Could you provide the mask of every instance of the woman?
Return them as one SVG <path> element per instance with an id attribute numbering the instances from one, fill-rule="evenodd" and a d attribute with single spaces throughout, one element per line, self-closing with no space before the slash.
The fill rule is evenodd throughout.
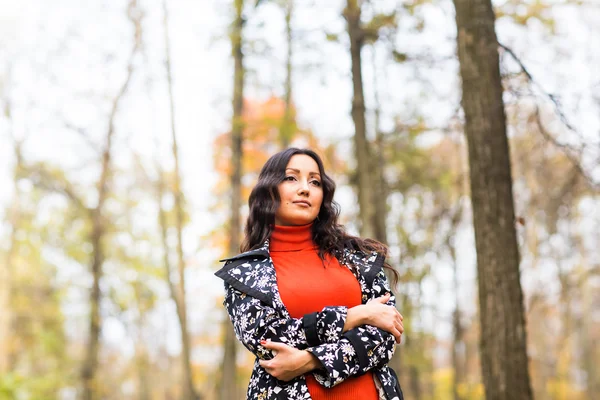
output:
<path id="1" fill-rule="evenodd" d="M 249 199 L 249 212 L 241 254 L 224 260 L 226 264 L 215 274 L 225 281 L 226 296 L 224 301 L 237 337 L 257 357 L 247 393 L 247 399 L 303 399 L 324 400 L 353 399 L 370 400 L 403 398 L 395 373 L 387 365 L 403 332 L 402 317 L 394 307 L 395 301 L 384 274 L 386 249 L 381 243 L 347 235 L 338 223 L 339 207 L 333 200 L 336 185 L 325 173 L 320 157 L 311 150 L 290 148 L 271 157 L 263 167 Z"/>

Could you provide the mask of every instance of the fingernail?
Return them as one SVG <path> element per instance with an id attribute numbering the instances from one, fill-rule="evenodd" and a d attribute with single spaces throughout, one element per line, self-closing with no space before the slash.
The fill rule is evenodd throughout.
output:
<path id="1" fill-rule="evenodd" d="M 260 342 L 263 346 L 266 342 L 265 340 L 260 340 Z"/>

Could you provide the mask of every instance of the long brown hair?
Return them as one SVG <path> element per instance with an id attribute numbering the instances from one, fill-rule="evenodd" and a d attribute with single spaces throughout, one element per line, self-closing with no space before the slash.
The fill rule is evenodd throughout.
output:
<path id="1" fill-rule="evenodd" d="M 368 254 L 374 251 L 384 256 L 388 254 L 387 246 L 373 239 L 365 239 L 347 234 L 343 226 L 338 223 L 340 212 L 339 204 L 333 200 L 336 187 L 335 183 L 325 172 L 322 160 L 317 153 L 309 149 L 288 148 L 271 156 L 261 169 L 257 183 L 251 192 L 249 199 L 249 213 L 245 228 L 245 236 L 241 246 L 241 251 L 244 252 L 258 248 L 271 236 L 275 220 L 275 215 L 280 205 L 278 186 L 284 180 L 286 168 L 291 158 L 295 155 L 306 155 L 312 158 L 318 165 L 323 193 L 323 201 L 318 215 L 312 226 L 312 237 L 319 250 L 319 255 L 322 260 L 327 253 L 342 259 L 344 249 L 358 250 Z M 399 275 L 388 263 L 384 263 L 384 267 L 392 272 L 396 284 Z"/>

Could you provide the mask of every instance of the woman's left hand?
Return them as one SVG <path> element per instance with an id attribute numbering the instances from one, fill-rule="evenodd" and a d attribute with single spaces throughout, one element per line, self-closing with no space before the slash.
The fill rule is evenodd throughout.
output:
<path id="1" fill-rule="evenodd" d="M 313 370 L 317 368 L 321 365 L 319 360 L 310 353 L 304 350 L 299 350 L 283 343 L 268 341 L 261 341 L 262 346 L 270 350 L 274 350 L 275 356 L 272 360 L 259 360 L 259 364 L 272 376 L 282 381 L 289 381 L 297 377 Z"/>

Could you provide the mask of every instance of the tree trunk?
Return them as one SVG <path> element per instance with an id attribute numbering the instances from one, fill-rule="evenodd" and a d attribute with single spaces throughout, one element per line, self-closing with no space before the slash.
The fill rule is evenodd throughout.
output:
<path id="1" fill-rule="evenodd" d="M 181 323 L 180 312 L 181 308 L 179 304 L 181 300 L 178 294 L 177 289 L 171 278 L 171 267 L 169 259 L 169 253 L 170 253 L 168 241 L 168 227 L 167 216 L 162 204 L 162 199 L 166 191 L 164 179 L 164 175 L 157 158 L 156 163 L 159 174 L 157 189 L 159 210 L 159 222 L 161 233 L 161 241 L 163 249 L 163 264 L 165 271 L 165 277 L 169 290 L 171 298 L 175 304 L 178 319 Z M 185 393 L 185 380 L 184 383 L 184 388 L 183 392 Z M 181 324 L 179 329 L 182 331 Z M 171 364 L 170 359 L 168 364 Z"/>
<path id="2" fill-rule="evenodd" d="M 490 0 L 454 0 L 456 11 L 458 53 L 463 90 L 462 104 L 466 119 L 465 130 L 468 146 L 471 195 L 477 256 L 478 285 L 480 308 L 481 336 L 480 342 L 482 374 L 487 400 L 502 400 L 532 399 L 532 394 L 528 366 L 523 296 L 520 282 L 519 265 L 520 261 L 516 238 L 511 169 L 499 68 L 498 45 L 494 27 L 495 18 Z"/>
<path id="3" fill-rule="evenodd" d="M 552 373 L 552 377 L 559 382 L 569 382 L 570 372 L 572 368 L 572 364 L 564 360 L 573 358 L 572 345 L 574 338 L 578 332 L 573 332 L 573 322 L 571 304 L 573 300 L 571 294 L 569 279 L 570 271 L 564 268 L 564 264 L 558 251 L 552 251 L 557 267 L 558 280 L 560 284 L 559 302 L 560 306 L 559 311 L 561 325 L 561 329 L 557 339 L 556 361 Z M 571 240 L 566 239 L 567 243 Z"/>
<path id="4" fill-rule="evenodd" d="M 352 109 L 351 113 L 355 128 L 354 143 L 356 160 L 358 201 L 360 209 L 360 235 L 366 237 L 375 238 L 375 230 L 373 225 L 375 212 L 371 196 L 372 190 L 369 174 L 371 166 L 371 160 L 368 140 L 367 140 L 364 96 L 361 66 L 361 52 L 364 40 L 364 33 L 360 24 L 361 10 L 357 0 L 348 0 L 343 14 L 347 22 L 347 29 L 350 41 L 350 45 L 353 91 Z"/>
<path id="5" fill-rule="evenodd" d="M 379 100 L 377 64 L 376 59 L 375 46 L 372 46 L 372 67 L 374 72 L 373 77 L 374 99 L 375 106 L 374 111 L 375 150 L 375 152 L 372 162 L 372 174 L 370 183 L 375 187 L 371 189 L 374 194 L 374 209 L 375 209 L 373 222 L 374 238 L 382 243 L 387 244 L 387 212 L 388 214 L 387 201 L 389 192 L 388 185 L 384 175 L 385 159 L 385 146 L 384 135 L 380 127 L 380 116 L 381 108 Z M 402 369 L 401 352 L 398 348 L 394 354 L 388 365 L 398 373 Z M 391 285 L 392 283 L 392 274 L 386 270 L 386 275 Z M 396 306 L 401 308 L 401 302 L 397 301 Z M 396 288 L 392 287 L 392 290 L 396 292 Z"/>
<path id="6" fill-rule="evenodd" d="M 91 269 L 93 281 L 92 288 L 90 295 L 90 319 L 89 336 L 85 361 L 83 365 L 82 375 L 84 392 L 83 397 L 86 400 L 91 400 L 96 398 L 96 384 L 95 379 L 98 366 L 98 359 L 100 328 L 101 323 L 100 318 L 100 303 L 101 299 L 100 286 L 100 280 L 102 276 L 103 251 L 102 246 L 102 242 L 103 230 L 101 218 L 101 204 L 100 201 L 92 214 L 92 221 L 93 227 L 91 235 L 91 240 L 93 253 Z M 109 166 L 110 150 L 105 150 L 103 165 L 103 170 L 99 184 L 100 187 L 106 187 L 108 176 L 108 171 L 106 170 Z"/>
<path id="7" fill-rule="evenodd" d="M 180 326 L 180 336 L 182 347 L 183 395 L 183 400 L 194 400 L 198 398 L 193 383 L 193 379 L 191 363 L 191 349 L 188 330 L 187 321 L 186 290 L 185 285 L 185 264 L 182 241 L 183 229 L 184 210 L 179 163 L 179 159 L 175 120 L 173 90 L 170 51 L 170 46 L 168 26 L 168 12 L 166 0 L 163 0 L 163 17 L 166 63 L 166 69 L 170 114 L 170 118 L 172 138 L 172 152 L 174 160 L 174 185 L 173 190 L 175 213 L 177 241 L 178 288 L 172 292 L 178 300 L 175 303 Z"/>
<path id="8" fill-rule="evenodd" d="M 579 334 L 582 351 L 582 367 L 586 374 L 586 392 L 589 399 L 593 399 L 600 391 L 600 373 L 597 366 L 597 360 L 600 359 L 600 342 L 597 333 L 597 326 L 591 318 L 585 316 L 592 315 L 595 306 L 594 301 L 597 294 L 590 285 L 582 286 L 580 287 L 582 298 L 582 316 L 578 320 L 576 330 Z M 589 280 L 580 281 L 580 286 L 584 282 L 589 282 Z"/>
<path id="9" fill-rule="evenodd" d="M 108 128 L 105 138 L 105 144 L 102 156 L 102 163 L 100 176 L 97 185 L 98 200 L 95 208 L 89 211 L 92 227 L 90 238 L 92 246 L 92 257 L 91 270 L 93 281 L 90 296 L 90 303 L 89 338 L 81 374 L 82 378 L 83 394 L 82 399 L 87 400 L 92 400 L 98 397 L 96 377 L 98 365 L 99 342 L 101 325 L 100 306 L 101 299 L 100 282 L 103 272 L 104 252 L 102 243 L 105 231 L 105 223 L 103 213 L 103 208 L 108 192 L 111 170 L 112 141 L 115 129 L 114 124 L 119 105 L 129 85 L 133 72 L 133 59 L 140 46 L 141 23 L 136 0 L 131 0 L 128 6 L 128 15 L 135 27 L 135 39 L 133 48 L 130 56 L 126 78 L 113 101 L 108 123 Z"/>
<path id="10" fill-rule="evenodd" d="M 447 237 L 446 243 L 451 255 L 453 275 L 453 289 L 455 297 L 455 307 L 452 316 L 453 331 L 452 346 L 452 353 L 451 357 L 453 369 L 453 396 L 454 400 L 459 400 L 463 397 L 459 395 L 458 387 L 464 380 L 465 370 L 464 366 L 465 352 L 464 353 L 465 344 L 463 340 L 464 329 L 461 322 L 461 311 L 459 303 L 458 261 L 457 258 L 455 244 L 452 240 L 457 229 L 462 215 L 462 207 L 453 215 L 450 233 L 452 234 Z"/>
<path id="11" fill-rule="evenodd" d="M 295 116 L 293 115 L 292 98 L 292 67 L 293 43 L 291 22 L 293 13 L 294 0 L 287 0 L 285 13 L 286 35 L 287 50 L 286 61 L 286 70 L 285 89 L 284 100 L 285 104 L 284 115 L 280 131 L 280 141 L 283 150 L 289 147 L 292 137 L 294 133 L 292 127 Z"/>
<path id="12" fill-rule="evenodd" d="M 459 349 L 465 345 L 462 341 L 463 330 L 460 319 L 461 317 L 461 313 L 458 304 L 456 304 L 452 315 L 453 331 L 452 355 L 453 379 L 452 390 L 453 388 L 453 396 L 454 400 L 458 400 L 462 399 L 458 389 L 464 378 L 463 360 L 464 356 L 464 352 Z"/>
<path id="13" fill-rule="evenodd" d="M 137 396 L 138 400 L 151 400 L 152 385 L 149 380 L 150 361 L 146 346 L 144 342 L 144 337 L 143 333 L 148 329 L 146 315 L 150 308 L 144 298 L 144 282 L 137 281 L 132 284 L 132 287 L 138 314 L 135 325 L 131 328 L 131 336 L 135 338 L 135 346 L 134 361 L 137 372 L 138 385 L 137 392 Z"/>
<path id="14" fill-rule="evenodd" d="M 375 122 L 375 153 L 372 162 L 372 180 L 374 188 L 374 217 L 373 221 L 374 233 L 374 238 L 383 243 L 387 244 L 387 228 L 386 224 L 387 218 L 387 211 L 388 185 L 384 175 L 385 159 L 385 150 L 384 135 L 380 128 L 380 106 L 377 77 L 377 68 L 375 46 L 372 46 L 373 84 L 375 108 L 374 110 Z"/>
<path id="15" fill-rule="evenodd" d="M 151 392 L 150 383 L 148 379 L 148 375 L 149 363 L 148 358 L 144 350 L 138 348 L 141 347 L 138 345 L 136 349 L 136 361 L 138 373 L 138 400 L 151 400 Z"/>
<path id="16" fill-rule="evenodd" d="M 420 381 L 420 373 L 417 367 L 413 365 L 408 367 L 410 387 L 411 389 L 411 399 L 420 400 L 423 396 Z"/>
<path id="17" fill-rule="evenodd" d="M 146 346 L 145 347 L 143 332 L 147 329 L 146 318 L 146 314 L 149 308 L 144 302 L 143 283 L 138 281 L 133 284 L 132 287 L 135 299 L 135 303 L 137 307 L 138 316 L 135 327 L 132 331 L 132 336 L 134 336 L 136 341 L 135 346 L 135 353 L 134 358 L 138 376 L 138 385 L 137 396 L 138 400 L 151 400 L 152 387 L 149 381 L 149 372 L 150 362 Z"/>
<path id="18" fill-rule="evenodd" d="M 231 208 L 229 254 L 236 254 L 240 249 L 240 233 L 241 229 L 240 218 L 242 161 L 243 153 L 242 148 L 243 122 L 242 118 L 243 108 L 244 80 L 245 74 L 243 62 L 242 41 L 243 17 L 243 0 L 234 0 L 236 13 L 231 36 L 232 53 L 234 60 L 234 80 L 232 106 L 233 110 L 231 135 L 232 141 L 232 154 L 231 197 Z M 239 393 L 236 380 L 236 339 L 230 321 L 226 318 L 224 322 L 225 337 L 221 379 L 218 386 L 218 399 L 239 399 Z"/>

